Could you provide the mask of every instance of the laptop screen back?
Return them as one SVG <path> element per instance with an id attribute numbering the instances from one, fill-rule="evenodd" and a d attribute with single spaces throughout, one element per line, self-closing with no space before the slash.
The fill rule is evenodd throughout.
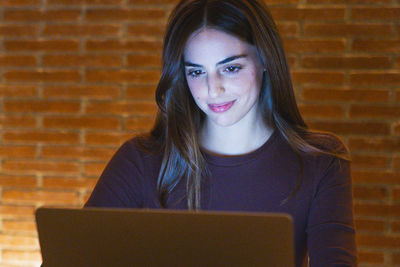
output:
<path id="1" fill-rule="evenodd" d="M 36 219 L 44 267 L 83 266 L 231 266 L 282 266 L 287 267 L 294 266 L 293 225 L 290 215 L 274 213 L 205 212 L 207 211 L 196 212 L 169 210 L 115 209 L 94 208 L 78 209 L 40 208 L 36 212 Z"/>

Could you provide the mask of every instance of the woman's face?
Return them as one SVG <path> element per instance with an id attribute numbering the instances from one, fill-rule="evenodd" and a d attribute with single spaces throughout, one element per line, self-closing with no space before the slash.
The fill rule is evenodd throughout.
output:
<path id="1" fill-rule="evenodd" d="M 199 31 L 191 35 L 186 44 L 184 52 L 185 75 L 192 95 L 199 108 L 206 114 L 208 122 L 221 126 L 230 126 L 235 124 L 245 118 L 253 121 L 259 114 L 258 101 L 262 80 L 263 68 L 255 47 L 233 36 L 218 30 L 208 28 L 204 28 Z"/>

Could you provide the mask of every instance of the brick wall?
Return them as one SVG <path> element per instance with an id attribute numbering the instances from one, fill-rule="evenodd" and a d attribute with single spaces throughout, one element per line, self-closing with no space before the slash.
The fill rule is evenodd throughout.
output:
<path id="1" fill-rule="evenodd" d="M 0 262 L 0 266 L 37 266 L 40 259 L 33 215 L 35 208 L 43 204 L 80 207 L 88 196 L 104 166 L 121 142 L 150 127 L 155 113 L 153 95 L 159 72 L 160 53 L 165 22 L 175 0 L 0 0 Z M 352 151 L 356 219 L 360 266 L 400 266 L 400 115 L 400 0 L 266 0 L 283 36 L 301 111 L 312 128 L 332 131 L 340 135 Z"/>

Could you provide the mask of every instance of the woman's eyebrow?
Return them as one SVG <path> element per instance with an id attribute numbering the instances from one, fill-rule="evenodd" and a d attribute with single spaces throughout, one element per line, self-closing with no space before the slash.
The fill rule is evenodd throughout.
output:
<path id="1" fill-rule="evenodd" d="M 247 57 L 247 55 L 245 54 L 239 54 L 241 55 L 237 55 L 229 57 L 223 60 L 218 62 L 216 65 L 219 65 L 224 64 L 237 59 L 240 58 Z M 185 67 L 202 67 L 202 65 L 196 64 L 189 61 L 185 61 L 184 63 Z"/>
<path id="2" fill-rule="evenodd" d="M 242 55 L 237 55 L 229 57 L 217 63 L 216 65 L 219 65 L 224 64 L 239 58 L 247 57 L 247 55 L 245 54 L 240 54 Z"/>

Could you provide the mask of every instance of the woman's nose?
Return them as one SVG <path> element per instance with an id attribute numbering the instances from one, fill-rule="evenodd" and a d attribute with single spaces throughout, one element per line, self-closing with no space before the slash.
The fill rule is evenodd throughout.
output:
<path id="1" fill-rule="evenodd" d="M 208 93 L 210 97 L 214 98 L 219 96 L 224 93 L 225 89 L 224 88 L 223 83 L 221 79 L 218 74 L 214 74 L 216 75 L 209 75 L 207 78 Z"/>

